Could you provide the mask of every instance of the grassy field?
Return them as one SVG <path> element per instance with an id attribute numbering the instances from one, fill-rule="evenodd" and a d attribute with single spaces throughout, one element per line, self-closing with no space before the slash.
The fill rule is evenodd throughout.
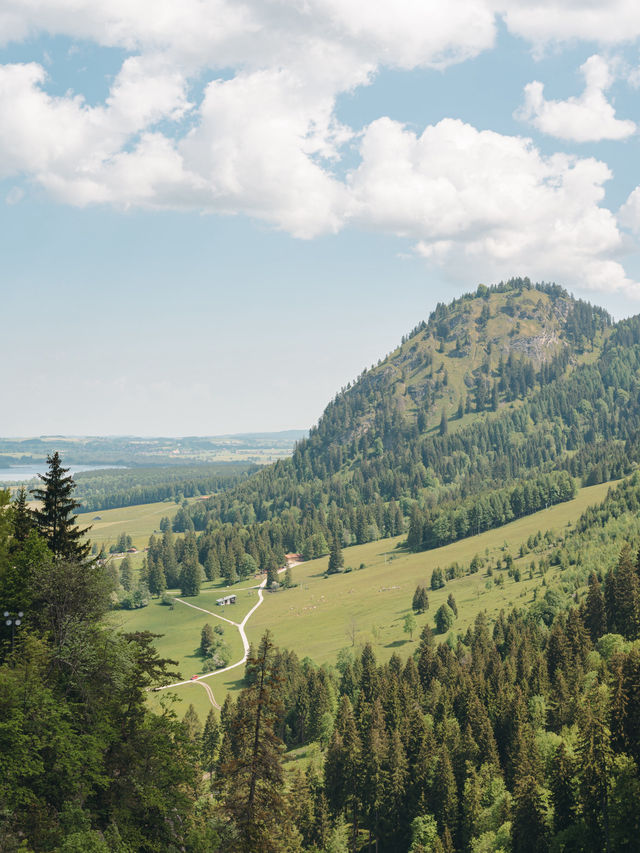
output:
<path id="1" fill-rule="evenodd" d="M 353 571 L 324 578 L 328 558 L 308 562 L 292 569 L 297 588 L 265 594 L 265 601 L 246 625 L 250 642 L 257 642 L 266 628 L 271 630 L 278 646 L 294 649 L 300 658 L 308 656 L 318 663 L 333 662 L 340 649 L 371 641 L 380 660 L 386 660 L 394 651 L 405 658 L 415 650 L 419 633 L 426 622 L 433 626 L 434 613 L 452 592 L 460 612 L 452 630 L 464 631 L 482 609 L 494 618 L 501 608 L 530 604 L 543 579 L 537 573 L 532 580 L 524 570 L 518 584 L 503 571 L 505 586 L 487 589 L 486 565 L 479 573 L 448 582 L 443 589 L 429 592 L 430 609 L 416 618 L 417 628 L 411 640 L 403 630 L 404 616 L 410 611 L 413 594 L 418 582 L 428 586 L 433 567 L 444 568 L 455 561 L 466 567 L 477 553 L 493 566 L 508 550 L 520 567 L 528 566 L 533 556 L 516 559 L 520 544 L 537 532 L 552 529 L 559 533 L 574 522 L 586 507 L 600 502 L 610 487 L 608 483 L 579 490 L 576 498 L 493 530 L 432 551 L 412 555 L 395 549 L 402 539 L 384 540 L 344 549 L 345 566 L 354 566 Z M 155 601 L 143 610 L 113 614 L 122 630 L 148 630 L 164 635 L 155 642 L 161 655 L 178 660 L 178 666 L 184 678 L 201 671 L 201 662 L 195 653 L 204 623 L 215 624 L 215 616 L 176 603 L 173 610 Z M 255 603 L 257 592 L 249 588 L 254 581 L 236 583 L 238 603 L 223 610 L 214 604 L 224 587 L 220 583 L 205 583 L 199 596 L 187 600 L 192 604 L 238 622 Z M 175 690 L 182 701 L 177 712 L 182 715 L 191 701 L 203 720 L 211 707 L 205 690 L 196 683 Z M 207 679 L 221 704 L 227 692 L 239 689 L 244 667 Z M 238 631 L 225 624 L 225 639 L 232 651 L 232 662 L 242 657 L 242 645 Z M 546 584 L 552 584 L 558 569 L 546 573 Z M 152 704 L 159 704 L 161 694 L 151 694 Z"/>
<path id="2" fill-rule="evenodd" d="M 91 526 L 90 539 L 100 547 L 104 545 L 108 549 L 109 545 L 115 544 L 120 534 L 124 532 L 132 537 L 134 546 L 141 549 L 147 546 L 149 537 L 155 533 L 159 533 L 160 520 L 165 516 L 171 519 L 176 515 L 180 505 L 172 501 L 164 501 L 155 503 L 136 505 L 128 507 L 79 514 L 77 523 L 82 527 Z M 198 497 L 189 501 L 198 500 Z"/>
<path id="3" fill-rule="evenodd" d="M 294 569 L 296 588 L 266 596 L 266 600 L 247 625 L 247 635 L 255 643 L 267 627 L 271 629 L 277 645 L 294 649 L 301 658 L 307 655 L 318 663 L 334 661 L 340 649 L 367 641 L 373 642 L 379 659 L 385 660 L 395 651 L 405 657 L 413 651 L 420 631 L 426 622 L 432 625 L 436 610 L 453 593 L 460 613 L 453 631 L 464 631 L 482 609 L 495 616 L 501 608 L 532 602 L 534 590 L 543 580 L 537 575 L 530 581 L 525 573 L 518 584 L 504 573 L 504 586 L 487 589 L 486 568 L 478 573 L 448 582 L 443 589 L 429 592 L 430 610 L 417 617 L 417 628 L 412 641 L 403 631 L 404 616 L 410 611 L 413 594 L 418 584 L 429 585 L 432 570 L 439 565 L 442 569 L 454 562 L 467 566 L 476 554 L 487 557 L 491 565 L 508 550 L 515 559 L 520 545 L 532 534 L 550 529 L 558 531 L 576 520 L 586 507 L 601 501 L 609 488 L 608 483 L 579 490 L 575 500 L 555 506 L 491 531 L 430 551 L 414 554 L 393 551 L 401 539 L 383 540 L 343 550 L 345 566 L 353 565 L 354 571 L 324 578 L 328 558 L 311 561 Z M 516 565 L 529 565 L 529 556 L 515 561 Z M 546 575 L 547 583 L 552 583 L 552 570 Z M 366 569 L 356 569 L 363 562 Z"/>
<path id="4" fill-rule="evenodd" d="M 185 679 L 202 672 L 202 659 L 197 653 L 202 627 L 207 623 L 212 625 L 221 624 L 224 629 L 224 639 L 231 652 L 231 663 L 241 659 L 243 652 L 243 646 L 238 629 L 217 617 L 223 617 L 237 623 L 241 622 L 246 614 L 257 601 L 257 590 L 250 585 L 259 580 L 244 580 L 229 588 L 221 582 L 208 582 L 203 585 L 200 595 L 183 600 L 203 610 L 198 610 L 177 601 L 172 608 L 161 604 L 156 598 L 145 608 L 131 611 L 118 611 L 112 615 L 113 624 L 120 630 L 127 632 L 147 630 L 160 635 L 155 644 L 161 657 L 177 660 L 176 668 Z M 182 716 L 189 703 L 193 703 L 203 721 L 211 707 L 206 691 L 196 683 L 179 688 L 177 692 L 183 702 L 177 712 Z M 235 671 L 207 680 L 213 688 L 217 700 L 221 705 L 228 689 L 234 689 L 244 670 L 241 666 Z M 218 607 L 215 602 L 227 589 L 237 594 L 237 604 Z M 152 693 L 149 698 L 153 706 L 158 708 L 163 694 Z M 179 597 L 179 590 L 170 590 L 169 594 Z"/>

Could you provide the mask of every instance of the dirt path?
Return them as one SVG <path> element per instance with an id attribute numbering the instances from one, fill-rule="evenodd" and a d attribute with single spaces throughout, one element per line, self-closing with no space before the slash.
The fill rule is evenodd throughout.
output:
<path id="1" fill-rule="evenodd" d="M 190 684 L 200 683 L 207 691 L 212 705 L 219 709 L 219 705 L 215 699 L 212 688 L 202 680 L 229 671 L 241 666 L 246 662 L 250 645 L 245 630 L 245 626 L 252 615 L 262 603 L 264 599 L 263 591 L 266 585 L 266 578 L 256 587 L 249 588 L 258 590 L 258 601 L 247 613 L 242 621 L 238 623 L 217 614 L 176 597 L 174 601 L 205 613 L 230 624 L 238 629 L 243 645 L 243 655 L 241 659 L 230 665 L 201 675 L 196 679 L 189 679 L 155 688 L 156 691 L 174 688 Z M 287 567 L 283 567 L 278 573 L 285 571 Z M 291 566 L 299 564 L 292 563 Z"/>
<path id="2" fill-rule="evenodd" d="M 215 699 L 213 692 L 210 686 L 206 682 L 198 681 L 191 682 L 195 685 L 199 685 L 204 688 L 207 694 L 211 704 L 214 707 L 218 710 L 220 710 L 220 706 Z"/>

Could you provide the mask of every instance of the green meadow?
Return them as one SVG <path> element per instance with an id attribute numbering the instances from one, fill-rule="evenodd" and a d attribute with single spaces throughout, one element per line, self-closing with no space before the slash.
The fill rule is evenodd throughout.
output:
<path id="1" fill-rule="evenodd" d="M 307 656 L 319 664 L 334 662 L 339 650 L 371 642 L 380 661 L 387 659 L 395 652 L 405 658 L 415 650 L 421 630 L 426 623 L 434 627 L 434 613 L 452 592 L 460 612 L 452 632 L 464 631 L 483 609 L 493 619 L 502 608 L 530 604 L 542 582 L 540 574 L 528 578 L 528 567 L 534 555 L 517 558 L 520 545 L 539 531 L 553 530 L 559 533 L 575 521 L 586 508 L 603 500 L 611 483 L 580 489 L 572 501 L 560 504 L 504 526 L 431 551 L 411 554 L 397 548 L 403 538 L 388 539 L 343 549 L 345 567 L 353 570 L 326 577 L 327 557 L 301 564 L 292 570 L 296 588 L 264 594 L 265 600 L 246 625 L 248 639 L 255 644 L 268 627 L 279 646 L 294 649 L 300 658 Z M 220 581 L 203 585 L 200 595 L 185 600 L 207 612 L 176 602 L 172 609 L 154 600 L 148 607 L 134 611 L 118 611 L 112 617 L 123 631 L 149 630 L 161 635 L 155 642 L 161 656 L 175 659 L 183 679 L 201 672 L 202 664 L 197 652 L 202 626 L 207 622 L 215 626 L 219 615 L 239 623 L 258 600 L 253 578 L 228 588 Z M 443 589 L 429 592 L 429 611 L 417 616 L 413 639 L 404 632 L 404 616 L 410 612 L 414 589 L 419 583 L 429 587 L 432 570 L 456 562 L 466 567 L 477 553 L 486 560 L 485 567 L 475 574 L 449 581 Z M 175 689 L 182 702 L 177 712 L 182 715 L 191 702 L 203 720 L 211 706 L 207 693 L 197 682 Z M 228 691 L 239 689 L 244 667 L 206 679 L 221 705 Z M 509 552 L 521 569 L 522 579 L 516 583 L 503 569 L 504 585 L 495 585 L 496 571 L 489 585 L 486 570 Z M 235 626 L 223 623 L 232 663 L 242 657 L 242 641 Z M 229 588 L 239 596 L 237 604 L 219 608 L 214 601 Z M 550 586 L 560 569 L 552 568 L 546 573 L 545 582 Z M 151 702 L 158 707 L 163 693 L 152 693 Z M 134 526 L 124 521 L 128 533 Z M 125 514 L 132 509 L 111 511 Z"/>
<path id="2" fill-rule="evenodd" d="M 159 533 L 160 520 L 165 516 L 172 519 L 178 511 L 180 505 L 171 500 L 153 503 L 136 505 L 128 507 L 78 514 L 78 525 L 83 528 L 90 526 L 89 538 L 100 547 L 105 546 L 107 550 L 110 545 L 115 544 L 120 534 L 124 532 L 132 537 L 134 546 L 139 549 L 146 547 L 150 536 L 155 533 Z"/>
<path id="3" fill-rule="evenodd" d="M 542 584 L 542 578 L 537 574 L 530 580 L 524 568 L 531 562 L 532 554 L 516 560 L 520 544 L 539 531 L 554 530 L 558 532 L 576 520 L 587 506 L 599 503 L 607 493 L 610 483 L 581 489 L 574 500 L 555 506 L 501 527 L 434 550 L 414 554 L 395 550 L 404 537 L 377 541 L 343 550 L 345 567 L 353 567 L 352 571 L 325 577 L 327 558 L 310 561 L 293 569 L 295 589 L 265 594 L 265 604 L 258 609 L 247 625 L 247 635 L 252 642 L 256 642 L 267 627 L 272 631 L 277 645 L 294 649 L 300 657 L 308 656 L 318 663 L 333 662 L 340 649 L 368 641 L 372 643 L 380 660 L 388 659 L 394 651 L 405 657 L 413 651 L 421 630 L 426 623 L 434 627 L 434 614 L 450 593 L 454 594 L 459 613 L 452 631 L 465 631 L 482 609 L 494 618 L 500 610 L 533 602 L 534 589 Z M 454 561 L 467 567 L 477 553 L 488 561 L 478 573 L 447 582 L 444 588 L 429 592 L 429 611 L 416 616 L 417 627 L 412 640 L 403 630 L 404 616 L 411 611 L 412 596 L 418 583 L 429 587 L 432 570 L 437 567 L 444 569 Z M 487 584 L 486 568 L 508 552 L 513 556 L 515 565 L 521 567 L 522 579 L 517 583 L 503 571 L 505 585 Z M 546 583 L 551 584 L 555 573 L 552 568 L 546 575 Z"/>
<path id="4" fill-rule="evenodd" d="M 189 605 L 176 601 L 172 607 L 160 604 L 159 599 L 152 599 L 147 607 L 130 611 L 115 611 L 111 620 L 121 631 L 130 632 L 147 630 L 158 635 L 155 644 L 160 656 L 177 661 L 175 668 L 184 680 L 202 672 L 203 661 L 198 652 L 202 627 L 207 623 L 213 626 L 221 624 L 224 629 L 224 639 L 231 652 L 230 663 L 234 663 L 243 656 L 243 646 L 238 628 L 223 621 L 220 617 L 239 623 L 258 600 L 258 590 L 250 587 L 254 579 L 242 581 L 231 587 L 225 586 L 219 582 L 203 584 L 200 595 L 186 599 Z M 181 716 L 189 703 L 193 703 L 201 719 L 205 719 L 211 704 L 206 691 L 196 683 L 177 688 L 176 692 L 183 702 L 178 711 Z M 217 702 L 221 705 L 228 690 L 235 688 L 244 671 L 243 666 L 237 669 L 205 680 L 212 686 Z M 237 603 L 233 605 L 217 606 L 215 600 L 230 591 L 237 595 Z M 150 694 L 150 700 L 155 707 L 159 709 L 161 699 L 167 695 L 163 692 Z M 180 590 L 169 590 L 168 594 L 180 598 Z M 255 584 L 259 583 L 261 579 L 255 579 Z"/>

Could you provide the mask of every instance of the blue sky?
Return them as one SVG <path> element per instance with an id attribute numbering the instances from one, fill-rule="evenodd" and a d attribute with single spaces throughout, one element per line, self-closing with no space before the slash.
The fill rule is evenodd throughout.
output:
<path id="1" fill-rule="evenodd" d="M 371 2 L 332 0 L 239 2 L 187 0 L 179 8 L 168 0 L 93 3 L 88 0 L 7 1 L 0 12 L 0 248 L 5 358 L 0 363 L 4 402 L 0 434 L 208 434 L 310 427 L 339 388 L 394 347 L 438 302 L 512 274 L 555 281 L 620 316 L 640 312 L 638 126 L 640 13 L 632 2 L 489 0 Z"/>

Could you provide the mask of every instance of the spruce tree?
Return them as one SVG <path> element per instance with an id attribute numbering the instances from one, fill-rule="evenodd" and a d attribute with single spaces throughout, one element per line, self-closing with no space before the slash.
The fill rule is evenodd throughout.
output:
<path id="1" fill-rule="evenodd" d="M 535 778 L 531 776 L 525 776 L 517 784 L 514 795 L 514 808 L 512 830 L 513 853 L 545 853 L 548 849 L 548 832 L 545 802 L 543 794 Z"/>
<path id="2" fill-rule="evenodd" d="M 202 577 L 202 570 L 198 560 L 198 553 L 194 534 L 188 533 L 185 538 L 185 546 L 180 577 L 181 594 L 184 596 L 194 596 L 199 594 Z"/>
<path id="3" fill-rule="evenodd" d="M 607 631 L 607 625 L 605 601 L 601 586 L 595 573 L 593 571 L 589 578 L 589 588 L 585 605 L 584 622 L 594 643 Z"/>
<path id="4" fill-rule="evenodd" d="M 221 767 L 220 781 L 223 787 L 223 800 L 226 814 L 232 818 L 238 838 L 238 849 L 244 853 L 278 850 L 276 842 L 287 832 L 289 822 L 283 793 L 284 779 L 281 756 L 284 746 L 274 730 L 280 705 L 280 694 L 275 665 L 276 651 L 268 630 L 261 639 L 256 657 L 251 662 L 256 681 L 241 693 L 238 699 L 232 733 L 233 748 Z"/>
<path id="5" fill-rule="evenodd" d="M 148 567 L 147 579 L 149 591 L 152 596 L 158 596 L 162 594 L 167 587 L 167 584 L 163 568 L 159 560 L 154 560 Z"/>
<path id="6" fill-rule="evenodd" d="M 32 512 L 28 509 L 26 497 L 27 493 L 25 487 L 20 487 L 12 504 L 13 540 L 17 543 L 23 543 L 27 538 L 34 526 L 35 520 Z"/>
<path id="7" fill-rule="evenodd" d="M 330 553 L 327 573 L 331 574 L 339 572 L 344 565 L 344 561 L 339 541 L 337 536 L 334 535 L 330 549 Z"/>
<path id="8" fill-rule="evenodd" d="M 201 761 L 203 769 L 207 772 L 212 773 L 215 766 L 220 739 L 220 728 L 213 708 L 211 708 L 208 714 L 203 731 L 201 745 Z"/>
<path id="9" fill-rule="evenodd" d="M 165 577 L 167 587 L 173 589 L 179 585 L 179 571 L 176 557 L 174 539 L 170 525 L 163 532 L 161 543 L 160 554 L 163 572 Z"/>
<path id="10" fill-rule="evenodd" d="M 133 585 L 133 572 L 130 557 L 126 557 L 122 559 L 120 566 L 120 581 L 123 588 L 128 592 L 132 591 Z"/>
<path id="11" fill-rule="evenodd" d="M 185 726 L 189 738 L 192 742 L 200 744 L 202 736 L 203 730 L 202 724 L 193 704 L 190 704 L 183 718 L 183 725 Z"/>
<path id="12" fill-rule="evenodd" d="M 57 451 L 52 455 L 47 457 L 48 470 L 46 474 L 37 476 L 44 482 L 42 487 L 30 490 L 36 499 L 41 502 L 41 506 L 33 511 L 37 529 L 56 558 L 60 558 L 81 561 L 90 555 L 91 543 L 82 541 L 90 528 L 81 529 L 74 524 L 77 516 L 72 514 L 80 505 L 72 496 L 75 485 L 73 478 L 66 473 L 70 470 L 62 467 L 60 456 Z"/>

